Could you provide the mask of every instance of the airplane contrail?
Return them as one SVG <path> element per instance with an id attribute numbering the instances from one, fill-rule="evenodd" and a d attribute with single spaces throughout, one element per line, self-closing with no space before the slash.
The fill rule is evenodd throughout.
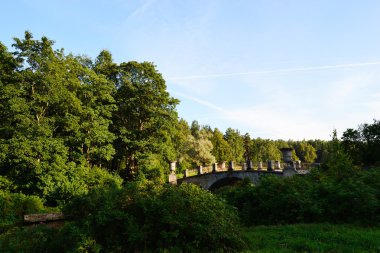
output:
<path id="1" fill-rule="evenodd" d="M 226 77 L 233 76 L 254 75 L 271 74 L 280 73 L 297 72 L 315 70 L 321 70 L 334 69 L 345 68 L 362 67 L 367 66 L 380 65 L 380 62 L 365 62 L 363 63 L 352 63 L 348 64 L 328 65 L 316 66 L 306 67 L 294 68 L 282 69 L 262 71 L 240 72 L 233 73 L 217 74 L 192 75 L 188 76 L 176 77 L 171 77 L 167 78 L 168 81 L 185 80 L 193 79 L 212 78 Z"/>
<path id="2" fill-rule="evenodd" d="M 222 112 L 224 112 L 227 111 L 223 108 L 207 101 L 202 100 L 185 94 L 180 92 L 172 91 L 169 92 L 172 94 L 176 94 L 174 95 L 180 96 L 193 101 L 197 103 L 205 106 L 216 110 Z"/>

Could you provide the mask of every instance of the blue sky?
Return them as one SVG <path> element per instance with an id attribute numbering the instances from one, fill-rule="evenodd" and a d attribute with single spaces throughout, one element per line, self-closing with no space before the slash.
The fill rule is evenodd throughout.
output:
<path id="1" fill-rule="evenodd" d="M 102 49 L 110 50 L 116 62 L 135 60 L 154 62 L 167 81 L 168 89 L 171 95 L 181 100 L 178 110 L 180 116 L 188 121 L 197 120 L 202 124 L 206 124 L 224 131 L 228 127 L 239 129 L 241 133 L 249 133 L 251 137 L 291 139 L 329 139 L 334 127 L 340 135 L 346 128 L 355 128 L 361 123 L 371 123 L 373 119 L 380 119 L 380 1 L 374 0 L 239 0 L 148 0 L 144 1 L 112 0 L 14 0 L 3 1 L 0 19 L 0 41 L 10 47 L 13 37 L 22 37 L 25 30 L 30 30 L 37 39 L 44 35 L 56 41 L 56 47 L 77 54 L 83 54 L 95 58 Z"/>

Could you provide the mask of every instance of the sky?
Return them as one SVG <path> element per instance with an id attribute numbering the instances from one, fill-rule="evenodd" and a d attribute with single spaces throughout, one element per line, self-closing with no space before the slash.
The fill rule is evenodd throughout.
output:
<path id="1" fill-rule="evenodd" d="M 243 134 L 248 133 L 253 137 L 288 140 L 317 139 L 330 139 L 335 128 L 340 136 L 347 128 L 356 128 L 363 123 L 372 123 L 374 118 L 380 120 L 380 1 L 376 0 L 160 0 L 0 0 L 2 8 L 0 19 L 0 41 L 12 51 L 11 45 L 14 37 L 22 38 L 25 30 L 31 31 L 36 39 L 46 36 L 56 42 L 55 47 L 77 55 L 86 55 L 94 59 L 104 49 L 110 50 L 116 62 L 139 61 L 153 62 L 165 79 L 169 93 L 181 101 L 177 108 L 179 115 L 190 123 L 194 120 L 225 132 L 228 127 L 239 130 Z"/>

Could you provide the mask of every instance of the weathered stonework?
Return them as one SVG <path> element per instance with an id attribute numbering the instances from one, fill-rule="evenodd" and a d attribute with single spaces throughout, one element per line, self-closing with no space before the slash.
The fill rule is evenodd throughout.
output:
<path id="1" fill-rule="evenodd" d="M 200 186 L 205 189 L 210 189 L 217 182 L 226 178 L 233 178 L 241 180 L 245 178 L 249 178 L 255 185 L 259 183 L 260 176 L 265 175 L 272 174 L 282 176 L 282 172 L 276 171 L 270 171 L 272 172 L 264 171 L 257 171 L 253 170 L 249 171 L 248 170 L 244 171 L 227 171 L 215 173 L 211 173 L 200 175 L 185 178 L 181 179 L 177 179 L 179 184 L 184 183 L 192 183 Z"/>

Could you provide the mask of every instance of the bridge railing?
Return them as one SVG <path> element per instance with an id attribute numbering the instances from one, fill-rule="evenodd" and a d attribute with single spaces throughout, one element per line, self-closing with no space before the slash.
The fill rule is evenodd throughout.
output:
<path id="1" fill-rule="evenodd" d="M 213 173 L 213 166 L 215 165 L 208 165 L 206 166 L 199 166 L 196 168 L 188 169 L 183 172 L 184 173 L 177 174 L 178 178 L 186 177 L 190 177 L 198 175 L 203 174 Z M 275 171 L 280 171 L 287 167 L 289 165 L 286 163 L 280 162 L 276 162 L 272 164 L 272 170 Z M 260 170 L 267 171 L 268 169 L 268 164 L 266 163 L 260 163 L 260 164 L 256 162 L 257 163 L 252 163 L 252 170 Z M 241 162 L 242 163 L 233 163 L 233 170 L 236 171 L 247 170 L 249 166 L 245 163 Z M 225 163 L 221 163 L 216 165 L 216 171 L 214 172 L 221 172 L 230 170 L 230 164 L 226 165 Z M 301 166 L 296 168 L 297 169 L 305 170 L 309 170 L 314 167 L 318 166 L 321 164 L 311 163 L 303 163 Z"/>

